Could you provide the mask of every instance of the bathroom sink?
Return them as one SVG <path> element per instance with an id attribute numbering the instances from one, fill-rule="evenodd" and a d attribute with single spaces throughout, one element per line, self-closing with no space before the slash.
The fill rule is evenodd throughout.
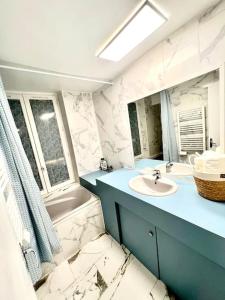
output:
<path id="1" fill-rule="evenodd" d="M 155 182 L 155 177 L 151 175 L 140 175 L 133 178 L 129 181 L 129 187 L 135 191 L 142 194 L 153 196 L 166 196 L 176 192 L 178 187 L 176 183 L 171 180 L 167 178 L 161 178 L 156 181 Z"/>
<path id="2" fill-rule="evenodd" d="M 160 170 L 161 173 L 164 174 L 178 176 L 192 176 L 193 174 L 193 167 L 190 165 L 189 164 L 172 162 L 173 165 L 172 166 L 170 169 L 170 172 L 166 172 L 166 164 L 164 163 L 159 165 L 155 167 L 155 169 Z"/>

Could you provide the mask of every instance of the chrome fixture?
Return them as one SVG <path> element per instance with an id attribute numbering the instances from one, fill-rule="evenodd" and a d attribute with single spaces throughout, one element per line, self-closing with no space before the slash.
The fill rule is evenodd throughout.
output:
<path id="1" fill-rule="evenodd" d="M 151 175 L 155 177 L 155 184 L 157 184 L 157 181 L 161 178 L 161 174 L 160 170 L 155 169 L 153 172 L 155 172 Z"/>
<path id="2" fill-rule="evenodd" d="M 166 165 L 166 173 L 170 173 L 172 168 L 173 164 L 170 160 Z"/>

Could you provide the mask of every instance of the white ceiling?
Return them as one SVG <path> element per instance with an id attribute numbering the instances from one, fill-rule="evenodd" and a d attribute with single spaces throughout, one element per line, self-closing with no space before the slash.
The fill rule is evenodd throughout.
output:
<path id="1" fill-rule="evenodd" d="M 186 1 L 176 0 L 155 0 L 154 2 L 168 15 L 169 19 L 165 24 L 119 62 L 112 62 L 100 59 L 95 56 L 96 51 L 117 28 L 137 5 L 140 0 L 70 0 L 1 0 L 0 21 L 0 61 L 47 70 L 108 80 L 112 80 L 133 62 L 148 50 L 195 16 L 218 1 L 214 0 L 190 0 Z M 62 89 L 93 91 L 99 88 L 101 84 L 90 83 L 73 79 L 62 79 L 15 71 L 0 70 L 6 89 L 25 90 L 44 90 L 48 91 Z"/>

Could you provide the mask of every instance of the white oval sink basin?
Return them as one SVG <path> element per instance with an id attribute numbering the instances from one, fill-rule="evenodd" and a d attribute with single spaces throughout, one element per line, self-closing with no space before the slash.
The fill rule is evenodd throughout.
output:
<path id="1" fill-rule="evenodd" d="M 172 166 L 170 169 L 170 172 L 167 173 L 166 170 L 166 164 L 161 164 L 155 167 L 155 169 L 159 170 L 162 174 L 165 174 L 177 176 L 192 176 L 193 174 L 193 169 L 192 165 L 188 165 L 190 164 L 172 162 L 173 165 Z"/>
<path id="2" fill-rule="evenodd" d="M 162 178 L 158 179 L 155 184 L 155 177 L 151 175 L 140 175 L 133 178 L 129 181 L 129 187 L 135 191 L 142 194 L 153 196 L 166 196 L 176 192 L 178 187 L 176 183 L 171 180 L 167 178 Z"/>

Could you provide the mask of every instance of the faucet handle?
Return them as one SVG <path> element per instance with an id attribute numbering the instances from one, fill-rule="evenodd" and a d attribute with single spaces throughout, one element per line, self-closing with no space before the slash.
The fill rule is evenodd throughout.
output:
<path id="1" fill-rule="evenodd" d="M 153 172 L 153 174 L 151 175 L 156 176 L 160 176 L 161 174 L 160 170 L 156 169 L 154 169 Z"/>
<path id="2" fill-rule="evenodd" d="M 161 173 L 160 170 L 156 169 L 152 171 L 154 171 L 155 172 L 151 175 L 154 176 L 155 176 L 155 184 L 157 184 L 158 179 L 162 178 L 161 177 Z"/>

